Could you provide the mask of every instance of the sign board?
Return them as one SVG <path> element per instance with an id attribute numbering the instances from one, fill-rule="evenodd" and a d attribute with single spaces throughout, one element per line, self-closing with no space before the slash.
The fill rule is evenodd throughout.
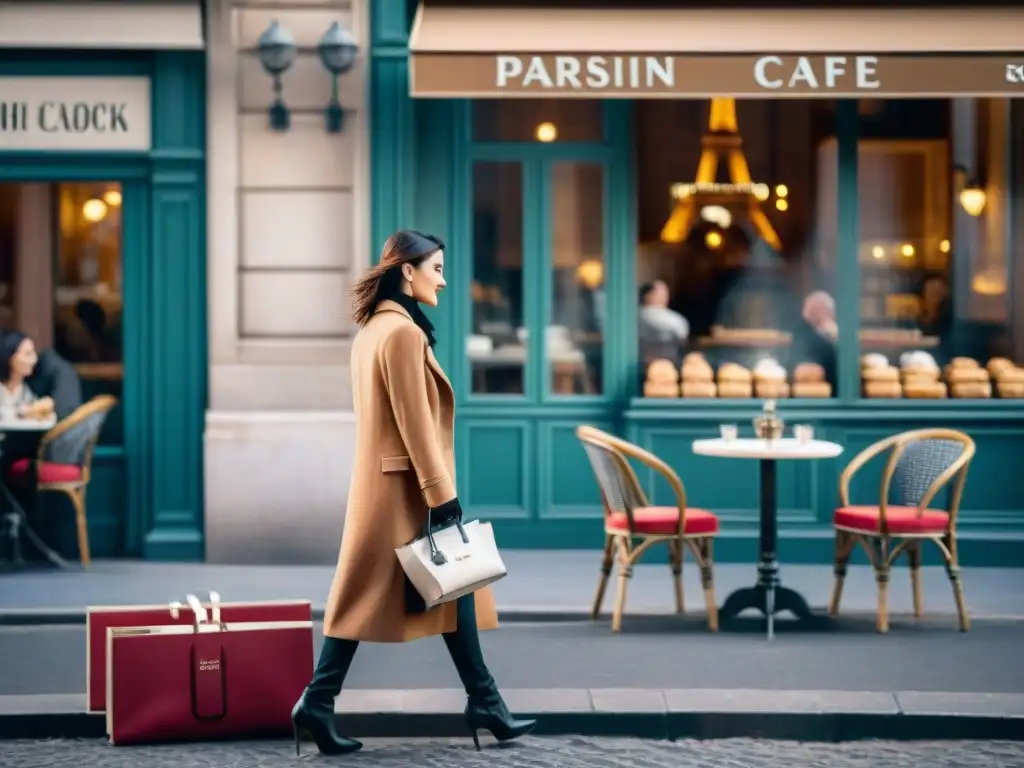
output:
<path id="1" fill-rule="evenodd" d="M 148 151 L 151 146 L 151 99 L 149 78 L 143 77 L 0 77 L 0 151 Z"/>
<path id="2" fill-rule="evenodd" d="M 461 98 L 513 97 L 644 98 L 702 98 L 718 96 L 757 98 L 854 98 L 959 97 L 963 96 L 1024 97 L 1024 54 L 978 55 L 749 54 L 745 55 L 595 54 L 472 53 L 414 53 L 410 60 L 412 96 L 422 97 Z"/>

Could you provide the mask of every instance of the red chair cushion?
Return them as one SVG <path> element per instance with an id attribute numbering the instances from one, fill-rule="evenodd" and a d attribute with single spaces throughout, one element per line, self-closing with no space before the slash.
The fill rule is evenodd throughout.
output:
<path id="1" fill-rule="evenodd" d="M 662 535 L 672 535 L 678 531 L 679 519 L 679 510 L 675 507 L 643 507 L 633 510 L 635 532 L 639 534 Z M 719 529 L 719 521 L 715 514 L 707 510 L 696 508 L 687 508 L 685 519 L 685 534 L 690 535 L 715 534 Z M 614 512 L 607 517 L 606 528 L 617 531 L 627 532 L 629 530 L 626 512 Z"/>
<path id="2" fill-rule="evenodd" d="M 946 511 L 926 509 L 918 517 L 918 508 L 914 506 L 892 506 L 886 505 L 886 521 L 889 532 L 895 534 L 939 533 L 947 529 L 949 516 Z M 834 525 L 865 532 L 878 532 L 880 528 L 880 510 L 878 506 L 850 506 L 838 508 L 834 514 Z"/>
<path id="3" fill-rule="evenodd" d="M 37 479 L 39 483 L 68 483 L 82 481 L 82 471 L 79 466 L 46 462 L 38 464 L 38 475 Z M 31 459 L 25 458 L 13 462 L 8 471 L 7 476 L 8 481 L 24 485 L 29 482 L 31 470 Z"/>

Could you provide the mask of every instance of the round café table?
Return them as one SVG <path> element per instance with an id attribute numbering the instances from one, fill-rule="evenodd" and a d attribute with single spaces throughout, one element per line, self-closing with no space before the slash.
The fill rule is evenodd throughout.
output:
<path id="1" fill-rule="evenodd" d="M 756 609 L 766 616 L 768 640 L 774 638 L 774 614 L 787 610 L 800 619 L 810 619 L 812 615 L 806 600 L 797 591 L 781 586 L 777 556 L 777 527 L 776 462 L 780 460 L 801 460 L 833 458 L 841 454 L 844 448 L 836 443 L 818 440 L 800 441 L 793 438 L 782 438 L 772 441 L 754 438 L 737 438 L 732 440 L 716 439 L 701 439 L 694 441 L 692 448 L 695 454 L 712 457 L 759 460 L 760 474 L 760 524 L 758 578 L 755 586 L 738 589 L 728 597 L 719 612 L 720 617 L 726 620 L 749 608 Z"/>
<path id="2" fill-rule="evenodd" d="M 24 565 L 20 549 L 20 538 L 23 533 L 28 540 L 45 558 L 58 567 L 67 568 L 67 563 L 55 551 L 51 549 L 31 527 L 27 514 L 10 492 L 6 484 L 6 479 L 0 474 L 0 496 L 9 504 L 11 512 L 0 512 L 0 543 L 5 538 L 10 539 L 12 553 L 10 565 L 14 567 L 20 567 Z M 56 425 L 56 417 L 41 420 L 0 418 L 0 455 L 2 455 L 3 441 L 6 435 L 13 433 L 37 433 L 41 435 Z"/>

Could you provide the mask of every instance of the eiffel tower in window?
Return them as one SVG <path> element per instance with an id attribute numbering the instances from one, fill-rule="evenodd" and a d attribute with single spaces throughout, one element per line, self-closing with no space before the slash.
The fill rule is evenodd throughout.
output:
<path id="1" fill-rule="evenodd" d="M 666 243 L 679 244 L 687 240 L 703 209 L 708 206 L 721 206 L 730 211 L 734 218 L 746 218 L 761 239 L 777 252 L 783 245 L 761 206 L 769 191 L 766 185 L 753 183 L 738 130 L 735 99 L 715 97 L 711 100 L 709 128 L 702 140 L 702 151 L 694 184 L 676 184 L 672 189 L 676 202 L 673 212 L 662 229 L 661 240 Z M 719 166 L 724 161 L 728 172 L 729 182 L 718 183 Z"/>

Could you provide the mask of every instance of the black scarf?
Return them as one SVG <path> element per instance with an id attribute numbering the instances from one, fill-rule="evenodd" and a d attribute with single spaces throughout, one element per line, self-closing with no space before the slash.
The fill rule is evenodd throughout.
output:
<path id="1" fill-rule="evenodd" d="M 407 311 L 417 326 L 424 332 L 427 337 L 429 346 L 433 348 L 436 342 L 433 332 L 435 328 L 423 311 L 418 302 L 410 296 L 400 291 L 396 296 L 392 297 L 393 300 Z"/>

